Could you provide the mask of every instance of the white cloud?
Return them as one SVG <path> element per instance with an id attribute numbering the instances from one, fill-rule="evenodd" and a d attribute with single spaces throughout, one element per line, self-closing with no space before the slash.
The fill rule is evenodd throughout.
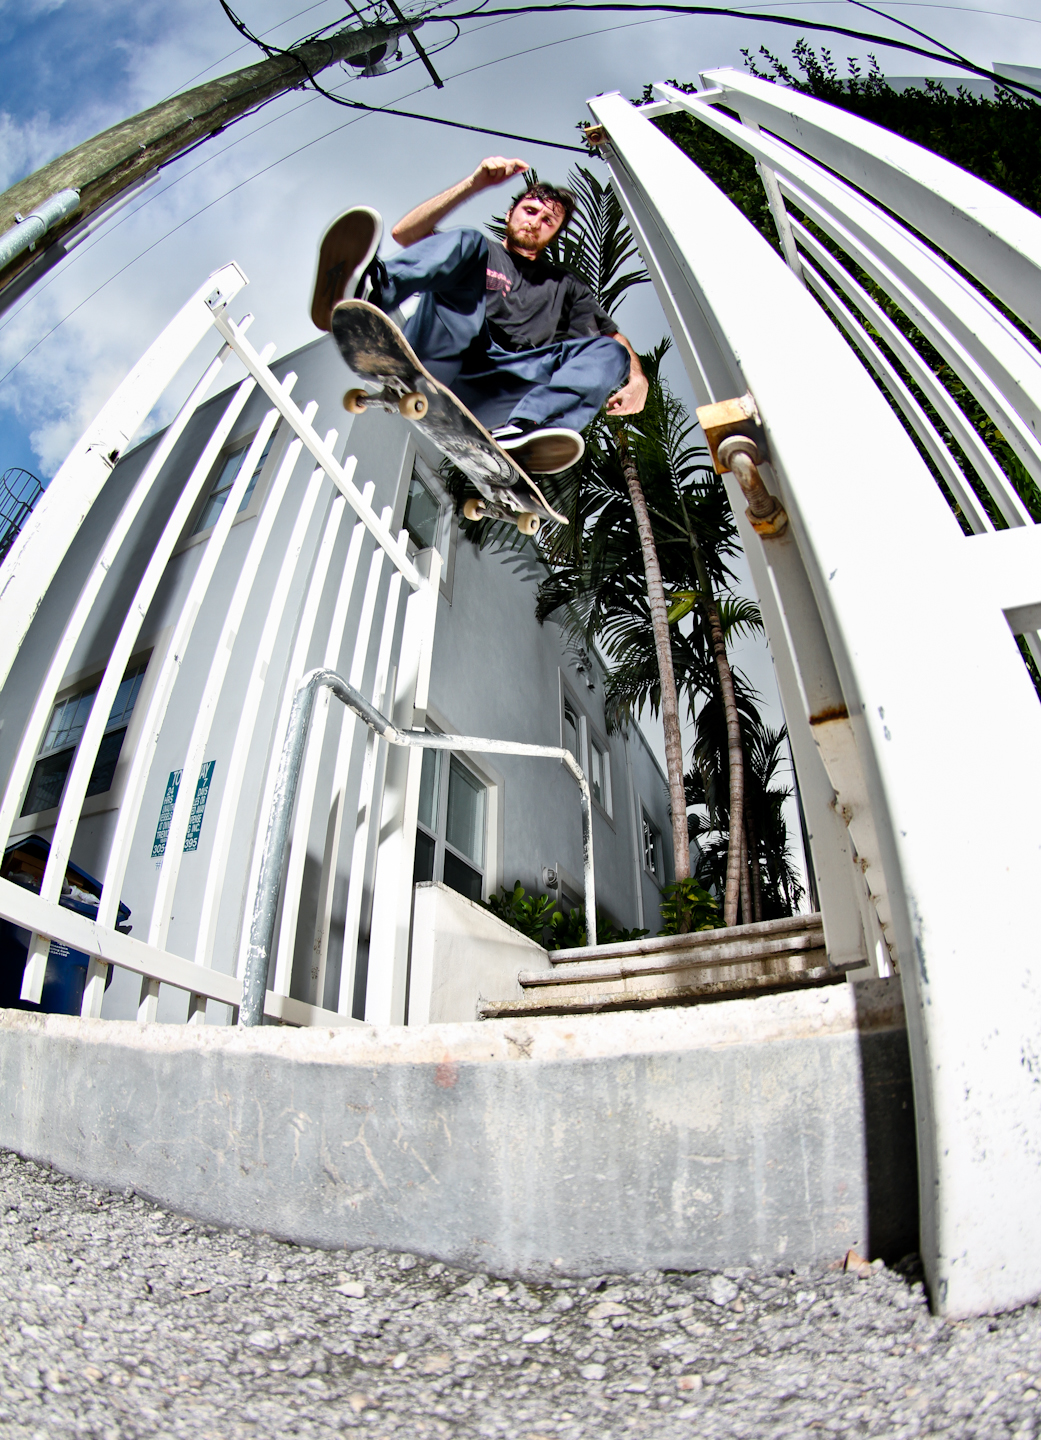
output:
<path id="1" fill-rule="evenodd" d="M 255 340 L 275 339 L 282 353 L 314 337 L 306 312 L 315 240 L 331 216 L 353 202 L 373 203 L 394 219 L 422 197 L 441 189 L 507 142 L 388 117 L 354 121 L 351 113 L 294 91 L 166 172 L 141 211 L 104 231 L 96 244 L 59 268 L 7 325 L 0 319 L 0 376 L 56 323 L 86 301 L 0 388 L 0 399 L 31 431 L 43 471 L 49 473 L 121 376 L 207 275 L 229 259 L 237 259 L 251 279 L 240 306 L 256 312 Z M 646 81 L 670 75 L 694 79 L 701 68 L 740 63 L 739 47 L 761 41 L 786 54 L 793 36 L 732 21 L 667 19 L 615 31 L 611 19 L 594 35 L 506 61 L 501 57 L 595 28 L 604 17 L 568 16 L 551 22 L 537 16 L 509 21 L 467 36 L 435 61 L 448 80 L 447 88 L 400 100 L 404 107 L 573 144 L 586 95 L 613 89 L 636 95 Z M 176 10 L 145 0 L 142 23 L 156 38 L 128 51 L 130 75 L 118 98 L 122 115 L 155 102 L 236 46 L 239 39 L 210 0 L 180 0 Z M 0 119 L 0 152 L 13 172 L 28 165 L 118 118 L 87 97 L 57 126 L 43 115 Z M 988 20 L 988 52 L 1014 54 L 1026 63 L 1041 61 L 1041 27 Z M 427 81 L 416 64 L 379 80 L 354 80 L 347 93 L 372 103 L 391 104 Z M 623 319 L 636 344 L 650 345 L 664 333 L 663 318 L 649 290 L 629 300 Z M 580 156 L 535 147 L 517 146 L 548 177 L 561 176 Z M 99 29 L 117 43 L 127 4 L 113 1 L 95 6 Z M 977 38 L 977 17 L 946 16 L 944 37 L 955 44 Z M 332 0 L 278 33 L 281 40 L 343 12 Z M 497 206 L 497 196 L 484 196 L 458 212 L 458 222 L 481 224 Z M 253 0 L 249 22 L 260 30 L 287 8 L 271 0 Z M 224 193 L 296 148 L 301 152 L 224 198 Z M 221 74 L 252 59 L 248 50 L 217 68 Z M 338 69 L 331 84 L 348 78 Z"/>

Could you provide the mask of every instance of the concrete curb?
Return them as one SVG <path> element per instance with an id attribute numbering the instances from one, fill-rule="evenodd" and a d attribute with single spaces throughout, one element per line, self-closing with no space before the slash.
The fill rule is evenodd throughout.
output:
<path id="1" fill-rule="evenodd" d="M 193 1217 L 327 1247 L 388 1246 L 502 1274 L 537 1276 L 830 1260 L 850 1248 L 893 1260 L 917 1244 L 917 1190 L 910 1076 L 899 981 L 873 981 L 682 1009 L 595 1016 L 335 1031 L 151 1026 L 0 1011 L 0 1144 L 93 1183 L 136 1191 Z"/>

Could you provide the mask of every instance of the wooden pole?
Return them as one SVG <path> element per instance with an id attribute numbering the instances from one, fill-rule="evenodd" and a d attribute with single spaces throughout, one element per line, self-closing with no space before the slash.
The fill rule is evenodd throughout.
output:
<path id="1" fill-rule="evenodd" d="M 302 87 L 308 78 L 347 58 L 362 55 L 420 27 L 421 20 L 403 20 L 399 23 L 354 27 L 298 47 L 189 90 L 125 120 L 58 157 L 0 195 L 0 235 L 16 224 L 16 215 L 27 215 L 49 197 L 68 189 L 80 191 L 80 206 L 46 233 L 46 247 L 21 253 L 0 272 L 0 309 L 23 291 L 65 254 L 61 240 L 91 216 L 189 148 L 219 133 L 225 126 L 286 89 Z"/>

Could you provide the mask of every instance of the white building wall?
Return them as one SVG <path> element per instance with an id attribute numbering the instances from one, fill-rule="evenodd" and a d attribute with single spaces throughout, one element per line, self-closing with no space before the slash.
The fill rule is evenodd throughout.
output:
<path id="1" fill-rule="evenodd" d="M 589 688 L 555 625 L 538 626 L 533 613 L 538 570 L 529 557 L 477 551 L 451 523 L 435 640 L 429 716 L 437 728 L 559 746 L 563 686 L 610 750 L 612 815 L 598 809 L 593 825 L 599 902 L 615 923 L 657 930 L 659 888 L 642 867 L 640 805 L 667 836 L 666 783 L 639 733 L 606 735 L 602 676 Z M 144 938 L 156 890 L 158 864 L 151 854 L 168 775 L 182 763 L 221 625 L 269 487 L 290 436 L 283 423 L 248 509 L 235 522 L 183 657 L 172 706 L 161 733 L 121 895 L 131 909 L 135 935 Z M 579 790 L 558 762 L 485 757 L 470 764 L 490 783 L 488 892 L 519 877 L 528 889 L 544 889 L 542 867 L 557 868 L 566 890 L 580 898 L 582 869 Z M 281 505 L 236 642 L 205 755 L 215 766 L 198 849 L 183 855 L 167 949 L 191 959 L 216 820 L 244 693 L 266 608 L 314 467 L 305 454 L 298 462 Z M 357 456 L 356 484 L 374 483 L 374 509 L 391 508 L 391 531 L 400 529 L 417 452 L 435 469 L 441 458 L 405 421 L 375 411 L 352 420 L 340 403 L 350 375 L 326 337 L 272 365 L 276 377 L 297 372 L 296 397 L 318 401 L 315 429 L 339 431 L 334 453 Z M 47 663 L 101 541 L 160 438 L 157 434 L 124 455 L 84 524 L 36 618 L 3 693 L 0 774 L 8 768 Z M 129 602 L 178 495 L 227 403 L 231 388 L 201 406 L 177 446 L 110 575 L 65 676 L 69 688 L 103 669 Z M 151 659 L 111 790 L 86 802 L 72 858 L 95 876 L 103 873 L 120 803 L 122 779 L 136 747 L 151 685 L 204 549 L 191 535 L 192 517 L 145 618 L 137 653 L 152 650 Z M 268 685 L 259 706 L 214 946 L 214 967 L 233 973 L 242 941 L 242 909 L 273 729 L 282 698 L 279 685 Z M 349 837 L 338 860 L 324 993 L 310 963 L 328 816 L 319 810 L 312 818 L 304 871 L 291 994 L 335 1009 L 350 852 Z M 312 512 L 270 668 L 285 677 L 301 607 L 336 491 L 326 478 Z M 329 626 L 354 522 L 348 514 L 338 532 L 304 669 L 321 664 L 327 653 Z M 130 1018 L 137 1013 L 141 982 L 118 968 L 103 1007 L 106 1018 Z M 224 449 L 253 435 L 271 404 L 258 389 L 249 397 Z M 328 794 L 343 715 L 334 704 L 321 756 L 317 793 Z M 363 585 L 357 585 L 334 668 L 349 673 Z M 158 1018 L 178 1022 L 187 1016 L 187 995 L 163 987 Z M 21 818 L 12 835 L 52 834 L 56 811 Z M 358 745 L 345 793 L 357 795 L 362 765 Z M 376 644 L 367 658 L 362 690 L 371 694 Z M 366 536 L 359 572 L 364 577 L 374 545 Z M 389 575 L 384 572 L 377 614 L 385 602 Z M 371 916 L 362 913 L 362 951 Z M 382 765 L 378 771 L 374 813 L 378 813 Z"/>

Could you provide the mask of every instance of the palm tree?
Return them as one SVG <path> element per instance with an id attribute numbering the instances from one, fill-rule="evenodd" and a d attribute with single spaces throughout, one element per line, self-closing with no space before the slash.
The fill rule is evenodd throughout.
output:
<path id="1" fill-rule="evenodd" d="M 683 748 L 678 696 L 669 640 L 668 608 L 654 534 L 628 424 L 618 420 L 596 426 L 599 444 L 610 444 L 617 454 L 632 510 L 635 516 L 659 676 L 660 707 L 663 725 L 673 838 L 674 872 L 677 880 L 691 876 L 683 769 Z M 649 282 L 615 193 L 585 167 L 576 167 L 567 178 L 578 202 L 569 227 L 548 249 L 547 257 L 582 276 L 606 312 L 613 312 L 630 289 Z M 490 228 L 501 238 L 505 233 L 505 217 L 499 217 Z M 580 474 L 591 467 L 589 460 L 579 467 Z M 528 178 L 537 183 L 537 172 L 531 171 Z"/>
<path id="2" fill-rule="evenodd" d="M 569 527 L 542 531 L 540 548 L 554 572 L 540 589 L 537 608 L 540 618 L 561 617 L 575 638 L 587 645 L 596 639 L 616 665 L 608 690 L 617 707 L 647 702 L 662 715 L 672 820 L 675 875 L 679 880 L 691 874 L 679 693 L 685 690 L 689 699 L 719 691 L 726 722 L 728 767 L 727 817 L 737 833 L 744 835 L 745 761 L 738 702 L 727 651 L 730 635 L 760 625 L 757 608 L 746 600 L 718 597 L 732 579 L 724 558 L 738 549 L 736 529 L 722 486 L 690 438 L 695 428 L 683 406 L 660 381 L 660 367 L 668 341 L 643 361 L 652 387 L 644 414 L 621 421 L 599 416 L 586 431 L 587 452 L 577 469 L 549 483 L 551 501 L 569 515 Z M 648 281 L 615 193 L 585 167 L 576 167 L 567 178 L 578 202 L 571 224 L 550 250 L 549 257 L 579 274 L 610 313 L 631 289 Z M 736 924 L 740 897 L 746 918 L 751 912 L 749 866 L 756 858 L 739 846 L 730 848 L 724 890 L 724 923 Z M 646 581 L 646 596 L 634 596 L 631 586 L 637 555 Z M 678 622 L 691 615 L 690 633 L 682 638 Z M 506 227 L 502 218 L 490 228 L 502 238 Z"/>
<path id="3" fill-rule="evenodd" d="M 744 923 L 790 915 L 797 909 L 804 892 L 793 863 L 783 807 L 793 790 L 776 782 L 780 766 L 786 762 L 787 730 L 772 731 L 759 717 L 752 694 L 738 677 L 737 690 L 745 745 L 747 786 L 741 850 L 747 851 L 747 885 L 742 888 L 741 916 Z M 708 699 L 697 716 L 692 768 L 687 775 L 687 799 L 692 806 L 705 808 L 706 816 L 691 816 L 692 831 L 697 835 L 701 852 L 696 878 L 709 889 L 721 889 L 730 864 L 736 830 L 727 809 L 726 774 L 726 732 L 718 697 Z"/>
<path id="4" fill-rule="evenodd" d="M 729 783 L 725 813 L 740 825 L 744 778 L 741 730 L 726 642 L 739 631 L 760 629 L 758 608 L 741 597 L 718 598 L 732 579 L 726 560 L 739 549 L 736 528 L 726 495 L 703 450 L 690 444 L 694 428 L 686 412 L 661 379 L 660 366 L 668 341 L 643 360 L 650 384 L 647 407 L 626 438 L 624 449 L 611 441 L 608 421 L 596 421 L 587 433 L 587 454 L 583 465 L 559 482 L 555 494 L 572 524 L 550 534 L 541 548 L 554 573 L 540 587 L 537 612 L 541 619 L 556 615 L 582 644 L 597 640 L 612 665 L 607 696 L 616 713 L 635 710 L 644 702 L 663 712 L 670 698 L 665 687 L 650 585 L 646 597 L 633 595 L 631 581 L 641 545 L 640 519 L 653 531 L 655 568 L 666 618 L 665 635 L 678 719 L 678 692 L 686 693 L 692 714 L 698 697 L 720 694 L 729 738 Z M 743 866 L 740 851 L 735 849 L 725 888 L 724 923 L 736 924 Z M 626 460 L 638 471 L 643 514 L 633 506 Z M 686 817 L 687 795 L 681 807 L 674 803 L 674 813 Z"/>
<path id="5" fill-rule="evenodd" d="M 674 589 L 668 619 L 672 625 L 696 613 L 704 629 L 701 649 L 711 651 L 726 721 L 729 767 L 729 811 L 735 831 L 742 834 L 744 807 L 744 755 L 735 687 L 727 650 L 727 638 L 743 629 L 761 629 L 758 608 L 745 599 L 719 600 L 717 590 L 732 578 L 724 562 L 739 546 L 733 516 L 721 485 L 707 461 L 705 450 L 690 443 L 695 428 L 683 404 L 660 382 L 660 363 L 666 347 L 661 347 L 654 361 L 655 387 L 644 427 L 644 445 L 650 452 L 647 461 L 661 471 L 667 482 L 663 493 L 670 501 L 656 515 L 659 547 L 674 547 L 680 564 L 689 566 L 694 589 Z M 739 895 L 746 880 L 746 868 L 737 854 L 728 869 L 724 893 L 724 924 L 736 924 Z M 692 712 L 695 692 L 690 691 Z"/>

